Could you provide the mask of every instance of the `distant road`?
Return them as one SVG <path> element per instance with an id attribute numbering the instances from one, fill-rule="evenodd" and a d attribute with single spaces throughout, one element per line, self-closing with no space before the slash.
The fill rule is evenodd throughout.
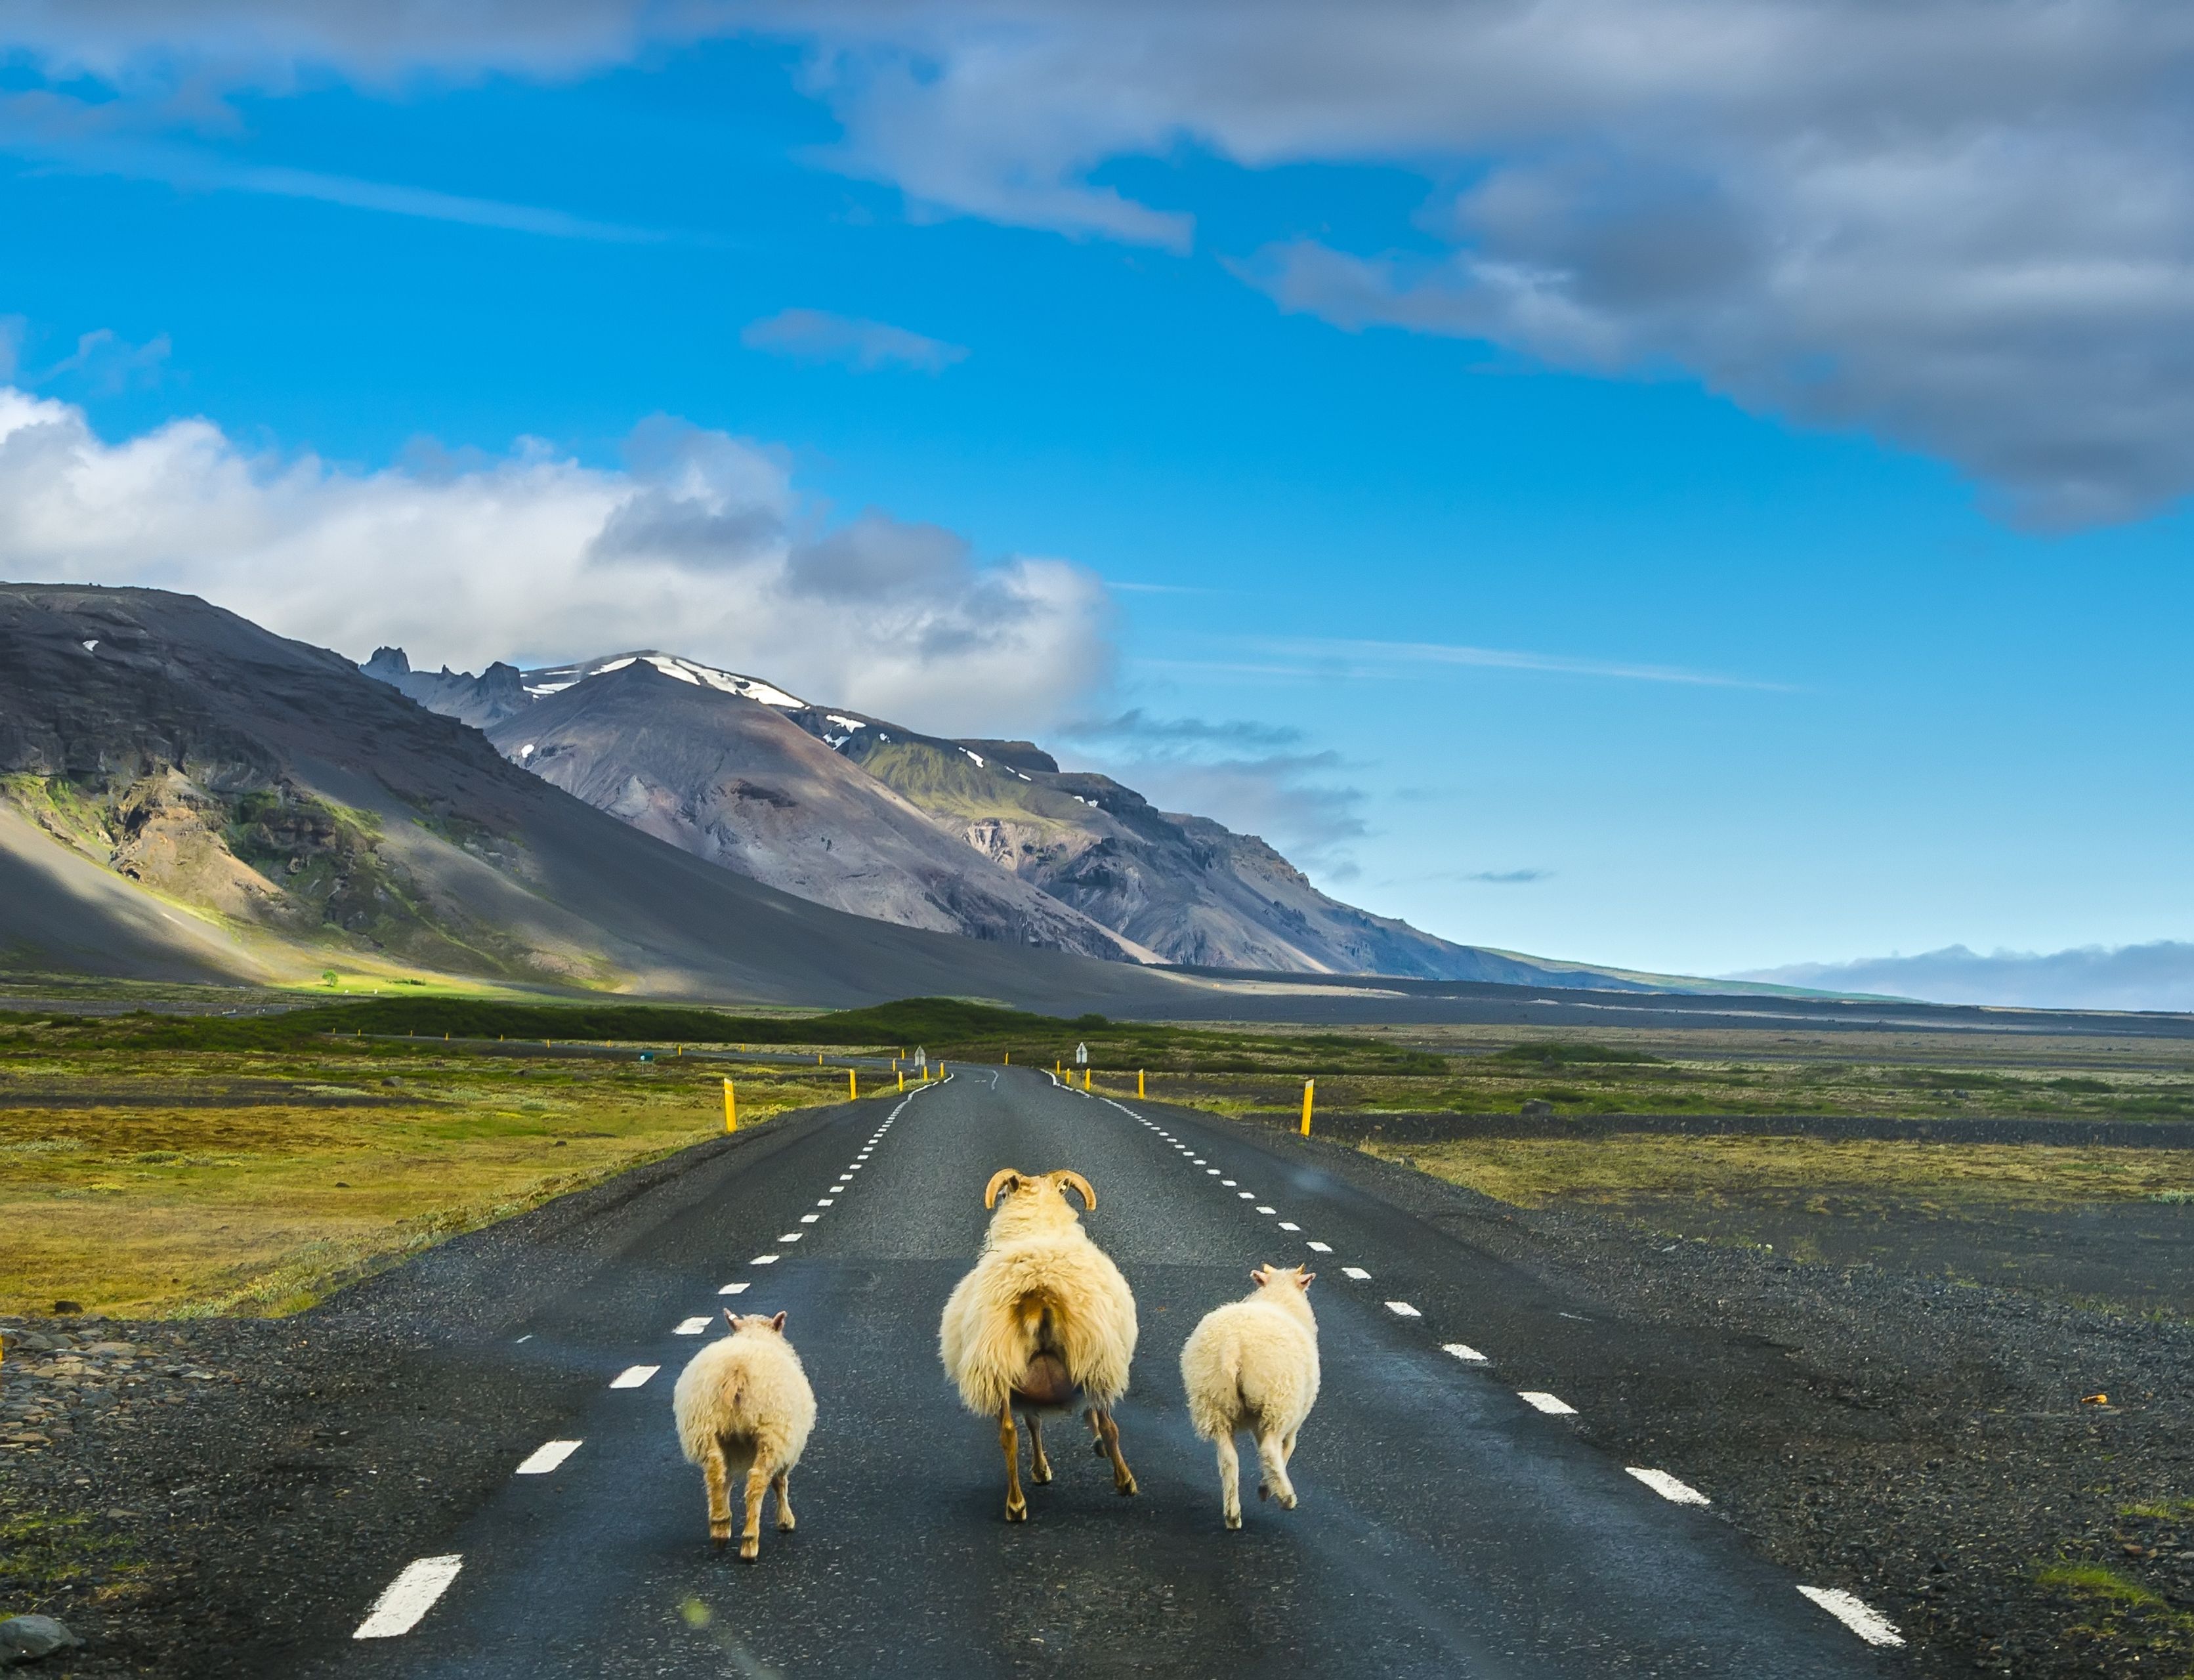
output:
<path id="1" fill-rule="evenodd" d="M 478 1353 L 484 1373 L 530 1363 L 593 1373 L 592 1398 L 552 1434 L 553 1448 L 397 1569 L 378 1563 L 353 1583 L 356 1618 L 409 1631 L 333 1644 L 300 1666 L 345 1677 L 1084 1674 L 1513 1677 L 1850 1677 L 1892 1666 L 1794 1577 L 1753 1556 L 1714 1512 L 1675 1504 L 1450 1346 L 1467 1350 L 1474 1326 L 1452 1306 L 1513 1286 L 1497 1263 L 1320 1170 L 1284 1140 L 1250 1140 L 1174 1109 L 1070 1094 L 1039 1071 L 962 1066 L 947 1085 L 863 1102 L 769 1151 L 733 1150 L 697 1164 L 679 1210 L 641 1224 L 592 1281 Z M 1126 1271 L 1142 1315 L 1134 1390 L 1117 1414 L 1141 1495 L 1124 1499 L 1071 1421 L 1049 1432 L 1057 1481 L 1030 1490 L 1031 1522 L 1007 1527 L 995 1425 L 962 1413 L 936 1362 L 938 1312 L 981 1239 L 983 1183 L 1005 1166 L 1078 1168 L 1100 1195 L 1087 1227 Z M 1292 1467 L 1302 1505 L 1291 1513 L 1248 1499 L 1242 1533 L 1223 1531 L 1211 1449 L 1192 1435 L 1180 1404 L 1177 1352 L 1200 1313 L 1245 1291 L 1253 1264 L 1300 1259 L 1315 1266 L 1325 1385 Z M 785 1310 L 820 1399 L 819 1424 L 793 1483 L 798 1533 L 765 1530 L 757 1565 L 709 1546 L 700 1475 L 681 1461 L 670 1429 L 670 1385 L 701 1340 L 678 1329 L 723 1307 Z M 514 1444 L 513 1472 L 548 1440 Z M 1864 1627 L 1864 1607 L 1831 1602 Z"/>

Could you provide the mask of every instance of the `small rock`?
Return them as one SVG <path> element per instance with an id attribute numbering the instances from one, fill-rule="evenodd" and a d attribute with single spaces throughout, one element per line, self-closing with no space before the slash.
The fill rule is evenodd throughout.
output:
<path id="1" fill-rule="evenodd" d="M 122 1356 L 134 1356 L 137 1350 L 134 1345 L 122 1341 L 103 1341 L 92 1344 L 82 1350 L 90 1354 Z"/>
<path id="2" fill-rule="evenodd" d="M 0 1622 L 0 1668 L 37 1660 L 61 1649 L 82 1646 L 83 1642 L 56 1619 L 39 1614 L 20 1614 Z"/>
<path id="3" fill-rule="evenodd" d="M 1553 1104 L 1541 1099 L 1529 1099 L 1522 1103 L 1519 1111 L 1521 1117 L 1528 1119 L 1552 1119 L 1555 1111 Z"/>
<path id="4" fill-rule="evenodd" d="M 57 1300 L 53 1303 L 52 1311 L 55 1316 L 64 1316 L 80 1315 L 83 1310 L 82 1304 L 69 1300 Z"/>

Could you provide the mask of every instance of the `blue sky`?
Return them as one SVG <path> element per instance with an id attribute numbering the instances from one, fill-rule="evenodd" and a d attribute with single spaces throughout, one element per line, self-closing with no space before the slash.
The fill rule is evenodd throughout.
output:
<path id="1" fill-rule="evenodd" d="M 2032 951 L 2190 938 L 2188 712 L 2191 232 L 2171 111 L 2185 60 L 2115 6 L 2071 7 L 2078 32 L 1973 59 L 1977 13 L 1921 6 L 1893 37 L 1857 9 L 1819 51 L 1818 7 L 1509 5 L 1501 39 L 1373 6 L 1337 44 L 1319 11 L 1054 6 L 661 9 L 576 0 L 553 15 L 445 9 L 362 36 L 355 19 L 231 4 L 103 7 L 21 26 L 0 80 L 0 204 L 16 406 L 0 418 L 0 574 L 185 586 L 358 657 L 394 639 L 419 662 L 566 658 L 651 642 L 941 730 L 1037 734 L 1072 759 L 1276 840 L 1334 892 L 1456 939 L 1658 969 L 1723 973 L 1966 946 Z M 1600 35 L 1656 18 L 1674 49 L 1644 89 L 1577 66 L 1628 61 Z M 2144 181 L 2140 202 L 2097 203 L 2090 181 Z M 2036 77 L 2067 83 L 2036 118 Z"/>

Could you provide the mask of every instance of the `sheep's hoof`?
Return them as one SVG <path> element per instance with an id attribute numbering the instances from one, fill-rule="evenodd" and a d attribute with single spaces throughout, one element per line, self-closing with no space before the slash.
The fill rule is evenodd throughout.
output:
<path id="1" fill-rule="evenodd" d="M 720 1551 L 729 1544 L 729 1533 L 721 1534 L 712 1533 L 710 1538 L 712 1547 Z"/>
<path id="2" fill-rule="evenodd" d="M 1258 1496 L 1261 1503 L 1271 1498 L 1271 1489 L 1266 1486 L 1261 1484 L 1258 1488 Z"/>
<path id="3" fill-rule="evenodd" d="M 795 1528 L 795 1520 L 789 1516 L 779 1517 L 776 1525 L 779 1533 L 790 1533 Z"/>
<path id="4" fill-rule="evenodd" d="M 1025 1522 L 1027 1518 L 1027 1508 L 1025 1502 L 1019 1504 L 1009 1504 L 1005 1510 L 1005 1519 L 1008 1523 Z"/>
<path id="5" fill-rule="evenodd" d="M 1101 1458 L 1105 1458 L 1109 1456 L 1106 1444 L 1100 1436 L 1094 1440 L 1092 1445 L 1093 1455 Z"/>
<path id="6" fill-rule="evenodd" d="M 1050 1483 L 1054 1478 L 1050 1466 L 1047 1463 L 1032 1467 L 1030 1480 L 1034 1485 L 1045 1485 Z"/>
<path id="7" fill-rule="evenodd" d="M 1230 1531 L 1238 1531 L 1242 1527 L 1242 1519 L 1238 1512 L 1228 1514 L 1225 1517 L 1224 1527 Z"/>
<path id="8" fill-rule="evenodd" d="M 1296 1497 L 1291 1491 L 1277 1496 L 1281 1508 L 1287 1510 L 1295 1509 L 1298 1502 Z"/>
<path id="9" fill-rule="evenodd" d="M 752 1562 L 758 1560 L 760 1548 L 758 1539 L 743 1540 L 739 1550 L 739 1556 L 743 1561 Z"/>
<path id="10" fill-rule="evenodd" d="M 1139 1493 L 1139 1488 L 1132 1474 L 1116 1478 L 1116 1493 L 1122 1496 L 1134 1496 Z"/>

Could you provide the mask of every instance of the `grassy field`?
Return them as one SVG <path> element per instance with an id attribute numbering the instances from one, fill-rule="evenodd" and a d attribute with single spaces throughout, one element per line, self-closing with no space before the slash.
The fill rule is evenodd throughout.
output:
<path id="1" fill-rule="evenodd" d="M 743 1125 L 846 1094 L 842 1071 L 696 1062 L 504 1058 L 366 1046 L 269 1052 L 52 1046 L 20 1030 L 0 1040 L 0 1312 L 44 1313 L 63 1300 L 118 1316 L 287 1312 L 420 1248 L 721 1132 L 721 1076 L 736 1074 Z"/>
<path id="2" fill-rule="evenodd" d="M 1651 1035 L 1629 1032 L 1522 1037 L 1514 1029 L 1410 1027 L 1359 1032 L 1363 1041 L 1432 1058 L 1430 1066 L 1404 1070 L 1341 1069 L 1318 1080 L 1318 1106 L 1336 1109 L 1515 1114 L 1525 1101 L 1542 1101 L 1570 1114 L 1706 1114 L 2084 1119 L 2194 1119 L 2194 1044 L 2151 1040 L 1890 1034 Z M 1165 1098 L 1225 1113 L 1284 1115 L 1300 1109 L 1301 1084 L 1206 1070 L 1161 1082 Z"/>

